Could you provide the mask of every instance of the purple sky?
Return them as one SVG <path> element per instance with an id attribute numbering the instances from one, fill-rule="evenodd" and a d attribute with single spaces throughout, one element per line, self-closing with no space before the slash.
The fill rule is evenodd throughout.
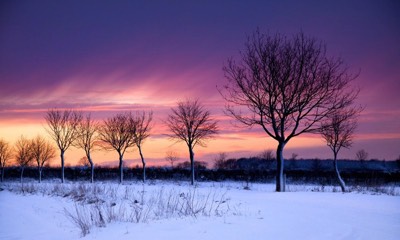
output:
<path id="1" fill-rule="evenodd" d="M 344 152 L 345 157 L 354 158 L 354 152 L 364 147 L 372 158 L 393 159 L 400 155 L 400 54 L 400 1 L 170 1 L 6 1 L 0 1 L 0 121 L 4 125 L 43 120 L 43 111 L 53 107 L 62 107 L 99 110 L 97 116 L 101 118 L 123 109 L 154 109 L 157 119 L 162 119 L 170 107 L 178 100 L 188 97 L 200 98 L 220 119 L 224 103 L 215 86 L 225 84 L 222 67 L 228 58 L 234 56 L 243 48 L 246 36 L 258 28 L 263 32 L 278 32 L 289 35 L 302 31 L 306 34 L 318 38 L 327 44 L 329 54 L 342 57 L 353 73 L 361 72 L 356 82 L 362 89 L 358 102 L 365 107 L 359 126 L 353 150 Z M 299 157 L 329 156 L 329 148 L 316 147 L 310 155 L 310 149 L 293 147 L 293 151 L 299 152 Z M 237 130 L 226 122 L 222 123 L 225 131 L 247 133 L 244 129 Z M 0 137 L 8 138 L 0 131 Z M 252 131 L 262 133 L 258 128 Z M 231 147 L 226 151 L 235 151 Z"/>

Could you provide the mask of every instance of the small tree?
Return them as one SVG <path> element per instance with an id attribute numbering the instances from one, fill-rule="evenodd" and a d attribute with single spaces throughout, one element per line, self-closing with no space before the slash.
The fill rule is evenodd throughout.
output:
<path id="1" fill-rule="evenodd" d="M 328 147 L 332 150 L 334 158 L 333 157 L 334 169 L 338 182 L 339 182 L 342 192 L 346 192 L 345 183 L 341 176 L 338 167 L 337 156 L 341 148 L 351 148 L 353 141 L 354 132 L 357 126 L 356 118 L 361 109 L 355 108 L 348 108 L 339 110 L 331 115 L 322 123 L 321 130 L 321 134 L 326 142 Z"/>
<path id="2" fill-rule="evenodd" d="M 77 137 L 75 142 L 74 143 L 75 146 L 84 150 L 87 160 L 90 165 L 91 172 L 91 176 L 90 180 L 92 184 L 94 181 L 94 165 L 93 161 L 91 157 L 91 153 L 94 149 L 96 145 L 96 142 L 98 138 L 97 132 L 99 127 L 97 123 L 92 119 L 90 114 L 88 114 L 83 120 L 79 122 L 78 129 L 78 137 Z"/>
<path id="3" fill-rule="evenodd" d="M 131 113 L 125 113 L 123 114 L 118 114 L 105 120 L 99 129 L 99 140 L 103 143 L 102 147 L 107 150 L 114 150 L 118 152 L 119 158 L 119 167 L 120 175 L 119 182 L 122 183 L 123 181 L 123 157 L 125 153 L 128 148 L 134 146 L 135 142 L 132 134 L 134 126 L 133 126 L 131 120 Z"/>
<path id="4" fill-rule="evenodd" d="M 214 168 L 219 169 L 224 169 L 226 165 L 227 155 L 225 152 L 222 152 L 218 154 L 214 160 Z"/>
<path id="5" fill-rule="evenodd" d="M 32 140 L 31 141 L 30 146 L 33 159 L 36 163 L 38 168 L 39 178 L 39 183 L 41 183 L 43 167 L 49 160 L 55 157 L 55 148 L 47 141 L 42 137 L 38 135 L 37 137 Z"/>
<path id="6" fill-rule="evenodd" d="M 265 160 L 266 164 L 266 168 L 269 169 L 271 169 L 273 165 L 273 163 L 275 160 L 275 156 L 272 150 L 268 149 L 269 150 L 264 150 L 259 156 L 260 158 Z"/>
<path id="7" fill-rule="evenodd" d="M 356 152 L 356 159 L 359 161 L 366 161 L 368 157 L 369 154 L 363 149 L 362 149 Z"/>
<path id="8" fill-rule="evenodd" d="M 184 141 L 188 145 L 191 167 L 191 184 L 194 185 L 195 177 L 195 171 L 194 154 L 193 150 L 196 145 L 205 146 L 205 142 L 218 133 L 217 122 L 211 118 L 209 111 L 205 110 L 198 100 L 191 101 L 190 99 L 185 101 L 179 102 L 177 107 L 171 109 L 172 113 L 167 117 L 166 123 L 169 128 L 171 133 L 168 135 L 171 139 L 175 139 L 178 141 Z"/>
<path id="9" fill-rule="evenodd" d="M 31 141 L 30 141 L 22 136 L 17 140 L 16 145 L 16 153 L 15 158 L 16 162 L 20 167 L 21 172 L 20 179 L 21 183 L 23 183 L 23 175 L 25 167 L 29 166 L 33 160 L 33 156 L 31 148 Z"/>
<path id="10" fill-rule="evenodd" d="M 171 168 L 174 168 L 174 163 L 178 161 L 179 159 L 179 158 L 178 154 L 174 151 L 167 151 L 166 153 L 165 160 L 169 162 L 171 164 Z"/>
<path id="11" fill-rule="evenodd" d="M 153 119 L 153 114 L 154 113 L 150 112 L 147 114 L 143 111 L 144 112 L 136 112 L 136 114 L 131 118 L 133 129 L 132 127 L 133 140 L 139 151 L 142 163 L 142 179 L 144 183 L 146 179 L 146 164 L 142 151 L 142 145 L 146 139 L 150 136 L 152 117 Z"/>
<path id="12" fill-rule="evenodd" d="M 356 152 L 356 158 L 360 163 L 362 168 L 363 168 L 367 167 L 365 166 L 365 162 L 367 159 L 369 154 L 363 149 L 362 149 Z"/>
<path id="13" fill-rule="evenodd" d="M 226 110 L 227 114 L 231 116 L 243 124 L 250 127 L 258 124 L 268 136 L 276 140 L 278 144 L 276 152 L 277 164 L 276 191 L 285 191 L 283 150 L 287 143 L 293 138 L 306 133 L 316 133 L 322 120 L 337 110 L 350 105 L 357 95 L 350 86 L 351 81 L 356 77 L 347 73 L 347 69 L 342 60 L 327 56 L 324 44 L 301 33 L 290 38 L 278 34 L 274 35 L 266 35 L 256 31 L 248 40 L 238 62 L 230 59 L 223 69 L 228 82 L 219 92 L 228 103 Z"/>
<path id="14" fill-rule="evenodd" d="M 56 109 L 52 109 L 47 111 L 45 118 L 48 125 L 46 129 L 52 138 L 56 143 L 60 151 L 61 165 L 61 180 L 64 184 L 64 154 L 77 138 L 79 136 L 78 127 L 82 119 L 82 114 L 79 112 L 71 110 L 67 110 L 61 111 Z"/>
<path id="15" fill-rule="evenodd" d="M 0 158 L 1 176 L 1 182 L 5 181 L 4 180 L 5 168 L 8 164 L 8 161 L 12 159 L 13 157 L 13 149 L 8 142 L 3 139 L 0 139 Z"/>
<path id="16" fill-rule="evenodd" d="M 296 153 L 292 153 L 290 160 L 291 160 L 290 164 L 290 168 L 293 170 L 297 168 L 297 157 L 300 156 Z"/>

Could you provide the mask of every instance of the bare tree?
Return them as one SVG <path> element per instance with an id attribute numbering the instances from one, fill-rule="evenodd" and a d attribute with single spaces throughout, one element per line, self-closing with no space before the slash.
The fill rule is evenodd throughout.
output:
<path id="1" fill-rule="evenodd" d="M 297 168 L 297 159 L 299 155 L 300 154 L 294 153 L 292 153 L 290 160 L 289 164 L 290 162 L 289 168 L 293 170 Z"/>
<path id="2" fill-rule="evenodd" d="M 153 113 L 151 112 L 150 111 L 147 115 L 145 111 L 141 112 L 136 112 L 134 116 L 132 115 L 131 119 L 133 128 L 132 131 L 133 136 L 135 144 L 138 148 L 142 163 L 142 179 L 144 183 L 146 179 L 146 164 L 142 151 L 142 145 L 145 140 L 150 136 L 152 117 L 153 119 Z"/>
<path id="3" fill-rule="evenodd" d="M 178 156 L 177 152 L 173 151 L 167 151 L 166 154 L 165 159 L 171 164 L 171 168 L 174 168 L 174 163 L 178 161 L 179 160 L 179 156 Z"/>
<path id="4" fill-rule="evenodd" d="M 218 133 L 217 122 L 211 118 L 209 111 L 205 110 L 198 100 L 188 100 L 179 102 L 177 107 L 171 109 L 172 113 L 167 117 L 166 123 L 169 128 L 171 133 L 168 135 L 171 139 L 175 139 L 178 141 L 183 141 L 188 145 L 191 167 L 191 184 L 193 185 L 195 180 L 194 165 L 194 154 L 193 149 L 196 145 L 205 146 L 205 142 Z"/>
<path id="5" fill-rule="evenodd" d="M 94 181 L 94 165 L 93 161 L 91 157 L 91 152 L 95 149 L 98 138 L 97 132 L 99 127 L 99 125 L 92 119 L 90 114 L 87 114 L 83 119 L 83 120 L 79 122 L 78 129 L 78 136 L 75 141 L 73 145 L 84 150 L 87 160 L 90 165 L 91 172 L 91 176 L 90 180 L 92 184 Z"/>
<path id="6" fill-rule="evenodd" d="M 99 129 L 99 140 L 103 142 L 102 147 L 107 150 L 114 150 L 118 152 L 119 158 L 119 167 L 120 175 L 119 182 L 122 183 L 123 181 L 123 157 L 125 153 L 128 148 L 134 146 L 135 142 L 132 134 L 133 130 L 132 122 L 130 121 L 131 117 L 131 113 L 125 113 L 123 114 L 118 114 L 105 120 Z"/>
<path id="7" fill-rule="evenodd" d="M 226 113 L 245 125 L 251 127 L 258 124 L 265 131 L 268 136 L 276 140 L 278 144 L 276 152 L 277 164 L 276 191 L 285 191 L 284 174 L 284 164 L 283 151 L 286 144 L 293 138 L 305 133 L 315 133 L 321 125 L 317 124 L 338 109 L 345 107 L 353 102 L 357 95 L 358 91 L 353 91 L 350 84 L 355 77 L 349 74 L 341 59 L 327 57 L 324 44 L 312 38 L 308 38 L 302 32 L 290 38 L 277 34 L 272 36 L 263 34 L 257 31 L 247 39 L 244 52 L 241 53 L 241 59 L 237 62 L 230 58 L 223 69 L 228 82 L 224 87 L 219 89 L 220 93 L 227 102 Z"/>
<path id="8" fill-rule="evenodd" d="M 218 154 L 214 160 L 214 168 L 219 169 L 224 169 L 226 164 L 225 165 L 227 158 L 227 154 L 224 152 L 222 152 Z"/>
<path id="9" fill-rule="evenodd" d="M 61 180 L 64 184 L 64 154 L 68 148 L 72 145 L 79 135 L 78 128 L 79 124 L 82 119 L 82 115 L 80 112 L 71 110 L 65 110 L 63 111 L 55 109 L 47 110 L 47 112 L 45 119 L 49 127 L 46 129 L 52 138 L 56 143 L 60 151 L 61 163 Z"/>
<path id="10" fill-rule="evenodd" d="M 334 158 L 333 157 L 334 168 L 338 182 L 339 182 L 342 192 L 346 191 L 345 183 L 340 174 L 337 161 L 337 156 L 341 148 L 349 148 L 352 146 L 354 134 L 357 124 L 356 118 L 359 113 L 362 109 L 360 108 L 345 108 L 338 111 L 327 117 L 327 119 L 322 123 L 320 131 L 323 138 L 326 142 L 329 148 L 332 150 Z"/>
<path id="11" fill-rule="evenodd" d="M 368 156 L 368 152 L 367 152 L 363 149 L 362 149 L 356 152 L 356 159 L 359 161 L 363 161 L 367 160 Z"/>
<path id="12" fill-rule="evenodd" d="M 0 158 L 1 176 L 1 182 L 5 181 L 4 180 L 5 168 L 7 166 L 9 159 L 10 161 L 13 157 L 13 149 L 8 142 L 3 139 L 0 139 Z"/>
<path id="13" fill-rule="evenodd" d="M 363 149 L 362 149 L 356 152 L 356 159 L 360 162 L 361 168 L 365 169 L 366 167 L 366 161 L 368 157 L 369 154 Z"/>
<path id="14" fill-rule="evenodd" d="M 272 150 L 268 149 L 269 150 L 264 150 L 264 151 L 260 153 L 259 157 L 268 161 L 271 161 L 275 159 L 274 154 Z"/>
<path id="15" fill-rule="evenodd" d="M 275 155 L 272 150 L 268 149 L 269 150 L 263 150 L 265 151 L 261 152 L 259 156 L 260 158 L 265 160 L 266 166 L 267 169 L 271 169 L 273 166 L 273 164 L 275 160 Z"/>
<path id="16" fill-rule="evenodd" d="M 32 139 L 30 144 L 31 152 L 32 156 L 36 163 L 38 168 L 39 178 L 39 183 L 41 182 L 42 176 L 43 167 L 48 161 L 56 156 L 55 149 L 51 144 L 42 137 L 38 135 L 36 138 Z"/>
<path id="17" fill-rule="evenodd" d="M 33 156 L 31 148 L 31 141 L 22 136 L 17 140 L 16 145 L 16 153 L 15 158 L 16 162 L 20 167 L 21 173 L 20 178 L 21 184 L 23 181 L 23 175 L 25 167 L 29 166 L 33 160 Z"/>

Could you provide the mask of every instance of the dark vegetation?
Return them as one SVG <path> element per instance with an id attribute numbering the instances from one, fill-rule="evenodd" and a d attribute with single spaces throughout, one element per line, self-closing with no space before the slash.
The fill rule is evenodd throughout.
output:
<path id="1" fill-rule="evenodd" d="M 234 181 L 257 182 L 273 183 L 276 175 L 276 160 L 267 161 L 257 157 L 250 158 L 228 159 L 224 162 L 224 166 L 214 169 L 206 168 L 205 164 L 199 161 L 196 165 L 196 179 L 199 181 L 223 181 L 227 180 Z M 352 160 L 339 160 L 338 163 L 342 170 L 342 176 L 349 185 L 372 186 L 378 186 L 384 184 L 400 184 L 400 160 L 394 161 L 388 161 L 370 160 L 365 162 Z M 286 180 L 288 184 L 302 184 L 307 183 L 311 184 L 332 185 L 336 185 L 335 173 L 332 171 L 333 165 L 333 160 L 305 159 L 298 160 L 287 160 L 285 168 Z M 182 163 L 173 168 L 169 167 L 148 167 L 146 175 L 149 180 L 187 180 L 191 178 L 190 162 Z M 89 167 L 65 167 L 65 178 L 71 181 L 82 180 L 89 180 L 91 176 L 91 171 Z M 115 180 L 119 175 L 119 171 L 117 167 L 113 168 L 109 167 L 95 167 L 95 181 L 110 180 Z M 130 168 L 124 167 L 124 175 L 127 180 L 142 180 L 142 169 L 139 167 Z M 59 178 L 60 168 L 48 168 L 43 168 L 42 179 L 46 180 Z M 20 167 L 8 167 L 6 170 L 6 180 L 15 180 L 19 178 L 20 174 Z M 36 167 L 26 167 L 24 171 L 24 176 L 28 178 L 37 179 L 38 173 Z"/>

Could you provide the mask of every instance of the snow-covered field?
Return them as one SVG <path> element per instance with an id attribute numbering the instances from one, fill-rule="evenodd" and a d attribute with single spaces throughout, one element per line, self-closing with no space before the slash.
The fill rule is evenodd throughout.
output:
<path id="1" fill-rule="evenodd" d="M 137 182 L 127 182 L 122 185 L 111 182 L 90 184 L 86 183 L 70 183 L 64 184 L 47 182 L 41 184 L 27 183 L 21 189 L 21 184 L 8 182 L 1 185 L 0 198 L 0 239 L 157 239 L 270 239 L 400 239 L 400 197 L 382 194 L 362 193 L 318 192 L 310 190 L 322 190 L 312 186 L 290 186 L 291 192 L 279 193 L 273 192 L 274 186 L 270 184 L 250 184 L 250 190 L 245 190 L 243 183 L 225 182 L 218 183 L 206 182 L 198 183 L 194 188 L 185 182 L 169 182 L 157 181 L 144 184 Z M 80 220 L 88 226 L 87 234 L 83 236 L 81 227 L 77 224 Z"/>

